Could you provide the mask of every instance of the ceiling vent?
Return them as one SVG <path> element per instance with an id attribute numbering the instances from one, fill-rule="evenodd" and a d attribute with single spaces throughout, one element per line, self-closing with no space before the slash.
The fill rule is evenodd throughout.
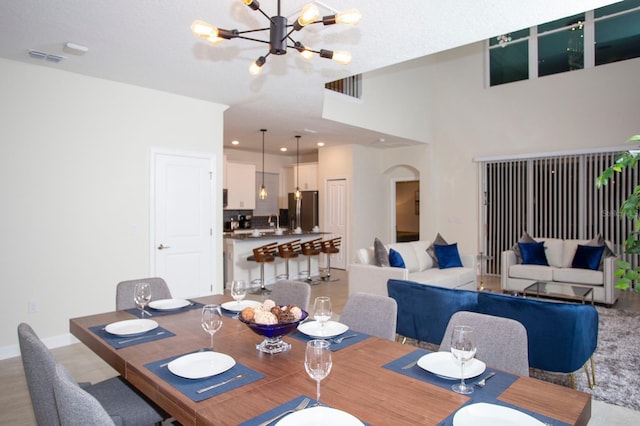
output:
<path id="1" fill-rule="evenodd" d="M 50 54 L 43 52 L 31 49 L 30 51 L 29 49 L 29 56 L 32 58 L 37 59 L 44 60 L 49 62 L 58 63 L 66 59 L 65 57 L 57 55 Z"/>

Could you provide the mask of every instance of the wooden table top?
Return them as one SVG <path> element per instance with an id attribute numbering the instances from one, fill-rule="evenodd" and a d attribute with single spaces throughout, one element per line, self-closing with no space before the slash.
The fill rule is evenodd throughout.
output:
<path id="1" fill-rule="evenodd" d="M 316 385 L 304 370 L 304 342 L 290 336 L 283 339 L 293 346 L 289 351 L 272 355 L 257 351 L 255 345 L 264 339 L 238 320 L 225 316 L 222 328 L 214 335 L 214 350 L 231 355 L 238 362 L 265 375 L 264 378 L 199 402 L 193 401 L 144 366 L 148 363 L 202 349 L 209 346 L 209 336 L 200 326 L 200 309 L 168 315 L 152 317 L 159 325 L 173 332 L 174 336 L 116 350 L 88 328 L 133 318 L 126 310 L 70 319 L 70 331 L 132 384 L 184 425 L 235 425 L 259 415 L 304 394 L 315 397 Z M 382 366 L 415 350 L 415 347 L 373 337 L 332 353 L 333 367 L 329 376 L 321 382 L 322 401 L 327 405 L 347 412 L 372 425 L 411 424 L 439 424 L 469 400 L 467 396 L 394 372 Z M 528 377 L 520 377 L 500 396 L 499 400 L 558 420 L 571 425 L 586 425 L 591 415 L 591 395 Z M 232 300 L 226 296 L 217 295 L 193 300 L 205 303 L 220 303 Z"/>

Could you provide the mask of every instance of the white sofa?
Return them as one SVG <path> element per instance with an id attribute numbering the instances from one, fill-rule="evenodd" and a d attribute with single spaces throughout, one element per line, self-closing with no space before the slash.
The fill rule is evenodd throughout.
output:
<path id="1" fill-rule="evenodd" d="M 412 242 L 393 243 L 386 245 L 387 251 L 392 248 L 402 255 L 406 268 L 390 267 L 381 267 L 376 265 L 373 246 L 357 250 L 355 262 L 348 265 L 349 294 L 360 292 L 373 293 L 388 296 L 387 289 L 387 280 L 392 279 L 407 280 L 425 284 L 455 289 L 476 290 L 476 269 L 475 256 L 459 254 L 464 267 L 457 267 L 444 269 L 434 268 L 432 259 L 426 250 L 431 245 L 431 241 L 416 241 Z"/>
<path id="2" fill-rule="evenodd" d="M 615 304 L 621 290 L 615 288 L 615 279 L 614 274 L 617 267 L 616 262 L 620 258 L 615 256 L 605 257 L 602 262 L 602 270 L 578 269 L 571 267 L 578 244 L 585 245 L 590 240 L 583 240 L 573 239 L 567 240 L 548 238 L 533 238 L 537 241 L 544 241 L 545 252 L 549 266 L 531 265 L 517 263 L 515 254 L 513 250 L 502 251 L 501 264 L 501 287 L 504 292 L 521 292 L 528 286 L 537 281 L 541 281 L 568 285 L 575 284 L 593 286 L 593 301 L 609 305 Z"/>

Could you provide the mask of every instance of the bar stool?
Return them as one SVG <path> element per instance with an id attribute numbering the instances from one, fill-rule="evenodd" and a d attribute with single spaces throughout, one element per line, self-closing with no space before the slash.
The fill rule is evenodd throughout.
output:
<path id="1" fill-rule="evenodd" d="M 317 284 L 317 282 L 314 282 L 311 277 L 311 256 L 319 256 L 321 249 L 321 244 L 322 238 L 318 238 L 316 239 L 302 242 L 301 246 L 301 250 L 302 254 L 307 256 L 307 277 L 305 281 L 311 284 Z"/>
<path id="2" fill-rule="evenodd" d="M 331 280 L 331 267 L 330 263 L 331 255 L 339 253 L 339 249 L 341 242 L 341 237 L 336 237 L 329 240 L 323 240 L 321 243 L 321 252 L 326 254 L 327 260 L 325 271 L 325 275 L 320 277 L 323 281 L 338 281 L 338 279 Z"/>
<path id="3" fill-rule="evenodd" d="M 290 275 L 289 270 L 289 259 L 298 257 L 301 249 L 300 239 L 288 242 L 278 245 L 278 250 L 279 256 L 285 260 L 286 270 L 286 274 L 282 277 L 288 281 Z"/>
<path id="4" fill-rule="evenodd" d="M 277 243 L 273 242 L 266 245 L 261 246 L 253 249 L 253 256 L 249 256 L 246 260 L 258 262 L 260 265 L 260 286 L 257 290 L 250 292 L 253 294 L 269 294 L 272 290 L 267 289 L 265 285 L 264 274 L 264 263 L 274 262 L 275 258 L 276 247 Z M 251 281 L 255 282 L 256 280 Z"/>

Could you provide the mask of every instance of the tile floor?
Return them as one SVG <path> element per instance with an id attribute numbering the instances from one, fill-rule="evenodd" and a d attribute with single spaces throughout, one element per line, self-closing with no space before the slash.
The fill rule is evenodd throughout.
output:
<path id="1" fill-rule="evenodd" d="M 36 424 L 33 414 L 20 358 L 0 360 L 0 381 L 3 385 L 0 391 L 0 403 L 3 413 L 0 419 L 0 425 L 25 426 L 31 426 Z M 68 367 L 78 381 L 96 382 L 117 375 L 115 371 L 81 343 L 69 346 L 53 349 L 53 354 L 58 361 Z M 640 412 L 635 411 L 594 400 L 592 404 L 592 417 L 588 424 L 590 426 L 624 426 L 634 424 L 640 424 Z M 332 276 L 340 280 L 333 282 L 325 282 L 312 286 L 312 300 L 318 295 L 326 295 L 331 297 L 333 304 L 335 317 L 339 315 L 346 301 L 348 293 L 347 272 L 339 270 L 332 270 Z M 640 311 L 640 294 L 631 292 L 623 294 L 614 308 Z M 484 290 L 491 291 L 499 291 L 499 277 L 483 277 Z"/>

